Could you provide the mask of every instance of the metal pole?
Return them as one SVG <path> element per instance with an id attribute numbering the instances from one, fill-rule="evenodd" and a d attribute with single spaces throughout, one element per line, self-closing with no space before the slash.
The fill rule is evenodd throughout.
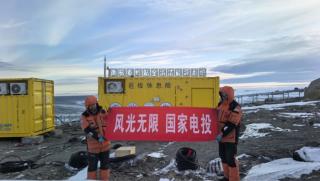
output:
<path id="1" fill-rule="evenodd" d="M 104 78 L 106 78 L 106 56 L 104 56 Z"/>

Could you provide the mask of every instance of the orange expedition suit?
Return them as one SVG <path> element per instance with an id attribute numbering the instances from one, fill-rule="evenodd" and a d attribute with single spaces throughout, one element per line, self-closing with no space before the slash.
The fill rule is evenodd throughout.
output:
<path id="1" fill-rule="evenodd" d="M 235 181 L 240 181 L 239 170 L 239 166 L 238 162 L 235 157 L 237 153 L 237 147 L 238 139 L 239 135 L 240 123 L 242 116 L 242 112 L 241 107 L 234 99 L 234 92 L 233 87 L 225 86 L 220 89 L 219 95 L 220 93 L 221 100 L 218 107 L 218 112 L 219 128 L 220 134 L 216 137 L 219 142 L 219 155 L 222 161 L 224 173 L 224 180 Z"/>
<path id="2" fill-rule="evenodd" d="M 106 111 L 99 105 L 95 96 L 88 96 L 85 101 L 86 111 L 82 113 L 81 120 L 81 126 L 83 130 L 86 134 L 87 145 L 88 157 L 88 170 L 87 179 L 93 180 L 97 179 L 98 162 L 100 161 L 100 169 L 99 173 L 100 177 L 100 180 L 109 180 L 110 173 L 109 166 L 109 152 L 110 142 L 104 138 L 103 129 L 104 131 L 105 124 L 103 120 L 106 115 Z"/>

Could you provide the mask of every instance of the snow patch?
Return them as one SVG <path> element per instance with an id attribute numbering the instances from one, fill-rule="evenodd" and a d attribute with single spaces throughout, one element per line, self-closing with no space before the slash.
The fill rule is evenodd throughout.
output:
<path id="1" fill-rule="evenodd" d="M 251 113 L 256 113 L 260 110 L 244 110 L 244 113 L 248 114 Z"/>
<path id="2" fill-rule="evenodd" d="M 175 179 L 171 179 L 171 180 L 167 178 L 160 178 L 159 181 L 173 181 Z"/>
<path id="3" fill-rule="evenodd" d="M 313 127 L 316 128 L 320 128 L 320 123 L 317 123 L 313 124 Z"/>
<path id="4" fill-rule="evenodd" d="M 242 155 L 239 155 L 235 158 L 239 159 L 252 157 L 250 155 L 244 154 L 240 154 Z"/>
<path id="5" fill-rule="evenodd" d="M 320 102 L 320 101 L 309 101 L 307 102 L 294 102 L 290 103 L 276 104 L 270 104 L 258 106 L 248 106 L 242 107 L 242 110 L 246 111 L 251 110 L 261 109 L 272 110 L 277 110 L 285 108 L 283 107 L 294 106 L 299 106 L 310 105 L 314 105 L 319 102 Z"/>
<path id="6" fill-rule="evenodd" d="M 270 129 L 273 131 L 287 132 L 296 131 L 298 131 L 298 130 L 284 129 L 279 127 L 275 127 L 275 128 Z"/>
<path id="7" fill-rule="evenodd" d="M 73 181 L 86 180 L 87 176 L 87 170 L 88 168 L 87 167 L 81 170 L 75 175 L 69 178 L 68 181 Z"/>
<path id="8" fill-rule="evenodd" d="M 252 137 L 256 138 L 263 137 L 269 134 L 270 133 L 260 133 L 259 130 L 262 129 L 269 129 L 274 128 L 271 124 L 267 123 L 251 123 L 253 124 L 246 125 L 246 127 L 245 131 L 241 137 L 239 138 L 241 139 L 245 139 L 251 137 Z"/>
<path id="9" fill-rule="evenodd" d="M 165 167 L 159 170 L 157 169 L 152 173 L 155 175 L 165 175 L 172 171 L 176 174 L 185 176 L 192 175 L 196 177 L 201 179 L 202 180 L 209 180 L 206 178 L 211 177 L 213 176 L 211 175 L 209 175 L 206 171 L 206 170 L 200 167 L 200 168 L 196 170 L 192 170 L 178 171 L 177 166 L 176 168 L 176 163 L 175 159 L 171 159 L 170 163 Z"/>
<path id="10" fill-rule="evenodd" d="M 279 127 L 274 127 L 272 124 L 268 123 L 251 123 L 253 124 L 246 125 L 246 128 L 243 134 L 240 138 L 241 139 L 245 139 L 251 137 L 257 138 L 262 137 L 263 137 L 269 134 L 270 133 L 263 133 L 259 132 L 259 130 L 264 129 L 270 129 L 272 131 L 290 132 L 293 130 L 287 129 L 283 129 Z"/>
<path id="11" fill-rule="evenodd" d="M 23 174 L 19 174 L 19 175 L 14 178 L 16 179 L 20 179 L 24 177 L 24 175 Z"/>
<path id="12" fill-rule="evenodd" d="M 291 158 L 285 158 L 276 160 L 270 162 L 257 165 L 251 168 L 247 175 L 243 180 L 246 181 L 257 181 L 255 180 L 264 181 L 277 180 L 285 178 L 300 178 L 302 174 L 310 174 L 312 171 L 320 169 L 320 162 L 302 162 L 296 161 Z"/>
<path id="13" fill-rule="evenodd" d="M 310 162 L 320 162 L 320 147 L 304 147 L 298 150 L 297 151 L 300 157 L 304 160 Z"/>
<path id="14" fill-rule="evenodd" d="M 158 152 L 154 152 L 147 155 L 150 157 L 155 158 L 162 158 L 168 156 L 163 154 L 164 153 Z"/>
<path id="15" fill-rule="evenodd" d="M 293 124 L 293 126 L 300 127 L 306 126 L 307 125 L 301 124 Z"/>
<path id="16" fill-rule="evenodd" d="M 305 118 L 314 116 L 316 114 L 310 113 L 303 113 L 299 112 L 301 113 L 280 113 L 280 116 L 289 118 L 293 118 L 298 117 Z"/>
<path id="17" fill-rule="evenodd" d="M 159 170 L 157 170 L 154 172 L 152 173 L 156 175 L 166 174 L 171 171 L 173 170 L 177 170 L 176 167 L 176 163 L 175 159 L 171 159 L 169 164 L 165 167 Z"/>
<path id="18" fill-rule="evenodd" d="M 10 150 L 10 151 L 5 152 L 5 154 L 9 154 L 14 152 L 14 150 Z"/>

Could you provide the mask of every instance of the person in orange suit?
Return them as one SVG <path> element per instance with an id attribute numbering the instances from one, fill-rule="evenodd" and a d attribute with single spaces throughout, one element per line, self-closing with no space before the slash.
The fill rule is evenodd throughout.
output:
<path id="1" fill-rule="evenodd" d="M 219 144 L 219 155 L 222 161 L 223 168 L 224 172 L 224 176 L 223 181 L 240 181 L 239 168 L 239 164 L 236 158 L 237 151 L 237 147 L 239 135 L 240 124 L 242 116 L 242 112 L 241 107 L 234 99 L 234 88 L 227 86 L 225 86 L 221 88 L 219 92 L 221 100 L 218 107 L 218 112 L 219 130 L 220 132 L 216 138 Z"/>
<path id="2" fill-rule="evenodd" d="M 110 143 L 104 136 L 104 126 L 105 128 L 104 118 L 106 115 L 106 111 L 99 105 L 96 96 L 88 96 L 85 100 L 85 104 L 86 110 L 82 113 L 81 120 L 81 126 L 86 135 L 88 156 L 88 166 L 87 179 L 94 180 L 98 180 L 98 163 L 100 160 L 100 167 L 99 172 L 100 180 L 109 180 L 110 175 L 109 162 L 109 158 L 110 152 L 109 154 Z"/>

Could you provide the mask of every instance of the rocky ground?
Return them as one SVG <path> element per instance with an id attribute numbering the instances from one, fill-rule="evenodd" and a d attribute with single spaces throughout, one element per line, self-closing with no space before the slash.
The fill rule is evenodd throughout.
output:
<path id="1" fill-rule="evenodd" d="M 292 157 L 292 153 L 296 150 L 304 146 L 320 146 L 320 127 L 314 126 L 320 123 L 319 115 L 320 113 L 320 102 L 310 105 L 297 106 L 297 105 L 285 107 L 281 109 L 247 109 L 243 119 L 242 134 L 245 130 L 247 125 L 254 123 L 269 123 L 276 129 L 262 129 L 258 131 L 261 133 L 267 133 L 267 135 L 260 137 L 247 137 L 240 140 L 238 148 L 238 155 L 244 154 L 248 155 L 239 158 L 240 162 L 241 178 L 245 177 L 251 167 L 258 164 L 281 158 Z M 130 162 L 125 162 L 121 164 L 113 165 L 111 180 L 158 180 L 161 178 L 180 180 L 204 180 L 202 179 L 216 180 L 216 177 L 211 177 L 206 174 L 205 169 L 209 161 L 218 157 L 218 146 L 216 142 L 200 142 L 202 143 L 174 142 L 170 143 L 164 142 L 114 142 L 113 144 L 120 143 L 123 145 L 135 145 L 137 149 L 137 159 Z M 86 150 L 86 146 L 80 142 L 80 137 L 83 136 L 78 123 L 63 125 L 57 128 L 64 130 L 61 136 L 49 134 L 45 136 L 44 142 L 36 145 L 21 145 L 19 139 L 0 139 L 0 145 L 2 162 L 17 159 L 9 156 L 14 155 L 19 157 L 24 160 L 30 159 L 35 161 L 36 165 L 32 169 L 28 169 L 21 172 L 9 173 L 6 174 L 0 173 L 0 179 L 31 179 L 44 180 L 42 179 L 54 180 L 67 179 L 77 173 L 66 168 L 65 165 L 69 159 L 71 154 L 82 150 Z M 176 151 L 182 147 L 190 147 L 196 150 L 200 169 L 192 172 L 178 172 L 170 162 L 175 158 Z M 314 171 L 313 173 L 304 176 L 296 180 L 320 180 L 320 171 Z M 154 158 L 146 155 L 152 152 L 162 152 L 166 157 L 158 158 Z M 288 116 L 283 113 L 311 113 L 306 116 L 298 115 L 292 116 Z M 283 180 L 294 180 L 285 177 Z"/>

